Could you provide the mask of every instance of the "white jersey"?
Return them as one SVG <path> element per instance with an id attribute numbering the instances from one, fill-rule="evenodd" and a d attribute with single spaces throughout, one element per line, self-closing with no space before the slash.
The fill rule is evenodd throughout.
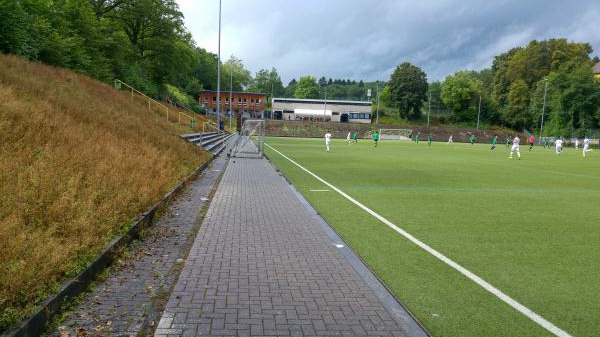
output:
<path id="1" fill-rule="evenodd" d="M 586 152 L 590 152 L 591 151 L 590 147 L 591 143 L 591 141 L 586 137 L 583 142 L 583 151 L 584 157 Z"/>
<path id="2" fill-rule="evenodd" d="M 329 145 L 331 142 L 331 135 L 328 131 L 325 135 L 325 141 L 326 145 Z"/>
<path id="3" fill-rule="evenodd" d="M 556 148 L 562 148 L 563 140 L 561 139 L 557 139 L 555 142 Z"/>
<path id="4" fill-rule="evenodd" d="M 520 149 L 519 145 L 520 141 L 520 140 L 518 136 L 516 136 L 513 140 L 513 144 L 511 148 L 511 157 L 512 159 L 512 154 L 515 150 L 518 154 Z M 520 154 L 519 155 L 520 157 Z"/>

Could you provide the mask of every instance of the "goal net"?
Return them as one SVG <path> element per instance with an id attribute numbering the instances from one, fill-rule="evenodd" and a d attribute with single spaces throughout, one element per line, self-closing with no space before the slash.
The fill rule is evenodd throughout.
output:
<path id="1" fill-rule="evenodd" d="M 229 153 L 229 156 L 234 157 L 260 158 L 263 157 L 265 129 L 265 120 L 245 120 L 241 128 L 240 132 Z"/>
<path id="2" fill-rule="evenodd" d="M 380 129 L 380 139 L 383 140 L 406 140 L 410 141 L 411 139 L 412 130 L 410 129 Z"/>

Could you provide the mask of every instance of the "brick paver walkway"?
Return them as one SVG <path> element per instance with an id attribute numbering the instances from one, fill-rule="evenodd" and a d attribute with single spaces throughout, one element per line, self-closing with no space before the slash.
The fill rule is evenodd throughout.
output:
<path id="1" fill-rule="evenodd" d="M 113 267 L 112 272 L 89 293 L 84 296 L 81 301 L 50 335 L 57 336 L 132 336 L 147 335 L 154 331 L 172 289 L 176 282 L 181 266 L 177 261 L 185 258 L 196 235 L 201 217 L 200 213 L 227 161 L 224 155 L 216 158 L 203 173 L 188 186 L 185 191 L 174 200 L 141 240 L 128 249 L 130 256 L 121 257 L 122 265 Z"/>
<path id="2" fill-rule="evenodd" d="M 220 336 L 294 336 L 309 335 L 330 336 L 334 335 L 351 336 L 363 335 L 378 336 L 426 336 L 414 321 L 394 308 L 385 308 L 365 279 L 354 268 L 319 223 L 286 182 L 265 159 L 234 158 L 230 160 L 179 278 L 156 330 L 156 336 Z"/>

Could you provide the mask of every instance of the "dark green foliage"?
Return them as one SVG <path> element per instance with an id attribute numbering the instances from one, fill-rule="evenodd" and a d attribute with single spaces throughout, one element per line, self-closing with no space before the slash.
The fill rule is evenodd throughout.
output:
<path id="1" fill-rule="evenodd" d="M 216 56 L 196 47 L 183 23 L 183 16 L 174 0 L 56 0 L 0 0 L 0 51 L 23 56 L 28 59 L 40 61 L 51 65 L 69 68 L 109 83 L 118 78 L 152 95 L 157 95 L 165 84 L 171 84 L 183 89 L 188 95 L 197 97 L 199 89 L 216 89 Z"/>
<path id="2" fill-rule="evenodd" d="M 420 68 L 413 65 L 408 62 L 404 62 L 395 69 L 388 84 L 393 105 L 397 107 L 405 120 L 412 119 L 419 119 L 421 115 L 421 110 L 423 102 L 427 100 L 427 95 L 428 86 L 426 74 Z"/>
<path id="3" fill-rule="evenodd" d="M 303 99 L 312 98 L 319 98 L 320 94 L 318 85 L 314 77 L 310 76 L 300 77 L 300 81 L 297 84 L 294 93 L 294 98 L 305 98 Z"/>
<path id="4" fill-rule="evenodd" d="M 543 88 L 546 84 L 539 85 L 546 78 L 555 80 L 549 80 L 547 88 L 551 94 L 547 99 L 547 108 L 554 113 L 546 116 L 551 128 L 547 130 L 557 135 L 570 136 L 573 131 L 581 127 L 589 128 L 597 126 L 597 120 L 594 109 L 589 108 L 590 103 L 597 94 L 598 87 L 593 85 L 591 68 L 593 63 L 589 56 L 593 50 L 588 43 L 575 43 L 569 42 L 565 39 L 551 39 L 544 41 L 533 41 L 524 48 L 515 48 L 503 54 L 496 56 L 491 71 L 493 78 L 491 89 L 493 102 L 498 106 L 503 123 L 508 126 L 520 128 L 536 128 L 541 120 L 541 113 L 543 102 Z M 586 90 L 580 87 L 586 82 Z"/>

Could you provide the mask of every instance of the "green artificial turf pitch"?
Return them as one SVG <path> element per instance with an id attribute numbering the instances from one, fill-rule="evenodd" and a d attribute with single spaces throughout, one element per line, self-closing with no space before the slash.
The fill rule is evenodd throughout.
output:
<path id="1" fill-rule="evenodd" d="M 349 145 L 343 140 L 333 140 L 331 151 L 326 153 L 323 139 L 267 138 L 266 143 L 451 259 L 458 263 L 555 325 L 575 336 L 598 336 L 600 332 L 600 167 L 600 150 L 595 150 L 583 158 L 580 151 L 570 148 L 559 155 L 538 145 L 530 153 L 526 145 L 521 146 L 522 160 L 508 159 L 509 149 L 501 145 L 491 152 L 489 144 L 434 143 L 429 147 L 426 142 L 382 141 L 376 149 L 371 141 L 363 140 Z M 266 146 L 265 151 L 269 158 L 395 294 L 433 336 L 546 336 L 550 333 L 467 278 L 415 245 Z"/>

